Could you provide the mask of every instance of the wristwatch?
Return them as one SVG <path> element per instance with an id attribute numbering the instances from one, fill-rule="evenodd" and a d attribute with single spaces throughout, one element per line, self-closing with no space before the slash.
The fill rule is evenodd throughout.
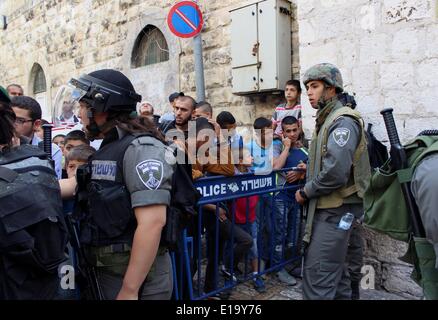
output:
<path id="1" fill-rule="evenodd" d="M 299 190 L 299 193 L 301 197 L 307 201 L 308 199 L 308 198 L 303 188 Z"/>

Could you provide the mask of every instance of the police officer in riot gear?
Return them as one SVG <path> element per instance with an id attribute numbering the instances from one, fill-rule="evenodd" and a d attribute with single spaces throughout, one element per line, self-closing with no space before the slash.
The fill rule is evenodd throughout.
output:
<path id="1" fill-rule="evenodd" d="M 175 161 L 172 151 L 168 150 L 153 124 L 146 119 L 141 119 L 136 116 L 136 104 L 141 101 L 141 96 L 137 94 L 128 78 L 116 70 L 104 69 L 70 80 L 68 85 L 59 90 L 56 100 L 56 109 L 61 110 L 65 102 L 72 103 L 89 139 L 103 139 L 101 147 L 89 160 L 89 164 L 77 171 L 77 179 L 60 181 L 64 198 L 72 195 L 76 182 L 78 186 L 76 205 L 82 208 L 81 230 L 80 241 L 85 248 L 88 262 L 96 267 L 98 283 L 105 299 L 170 299 L 173 287 L 170 257 L 166 248 L 160 245 L 160 236 L 166 221 L 166 209 L 170 202 L 171 179 Z"/>
<path id="2" fill-rule="evenodd" d="M 66 260 L 65 252 L 68 236 L 62 212 L 62 202 L 57 177 L 48 155 L 38 147 L 27 144 L 21 144 L 15 128 L 16 115 L 10 105 L 10 99 L 5 89 L 0 86 L 0 256 L 0 300 L 27 300 L 31 299 L 46 300 L 55 299 L 59 283 L 58 268 L 62 262 Z"/>
<path id="3" fill-rule="evenodd" d="M 301 204 L 307 203 L 307 220 L 304 240 L 307 245 L 307 249 L 305 253 L 303 280 L 303 299 L 351 299 L 350 281 L 346 261 L 347 249 L 354 218 L 359 219 L 363 215 L 362 198 L 370 176 L 370 169 L 362 118 L 358 113 L 349 107 L 345 107 L 339 100 L 339 94 L 343 92 L 343 83 L 341 74 L 338 68 L 328 63 L 324 63 L 313 66 L 305 72 L 303 81 L 306 87 L 312 107 L 317 110 L 316 126 L 312 140 L 309 155 L 309 163 L 307 167 L 307 182 L 304 188 L 296 192 L 296 200 Z"/>

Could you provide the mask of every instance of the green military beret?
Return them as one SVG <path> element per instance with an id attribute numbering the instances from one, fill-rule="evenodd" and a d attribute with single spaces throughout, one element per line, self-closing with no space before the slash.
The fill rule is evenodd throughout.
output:
<path id="1" fill-rule="evenodd" d="M 11 102 L 10 98 L 6 90 L 7 89 L 4 89 L 1 85 L 0 87 L 0 102 L 4 102 L 9 103 Z"/>

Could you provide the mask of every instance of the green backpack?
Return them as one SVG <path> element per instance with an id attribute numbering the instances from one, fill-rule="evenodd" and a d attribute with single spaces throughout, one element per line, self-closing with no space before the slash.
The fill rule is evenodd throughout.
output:
<path id="1" fill-rule="evenodd" d="M 438 299 L 438 270 L 434 268 L 435 260 L 435 254 L 432 246 L 425 238 L 413 238 L 412 235 L 409 211 L 405 203 L 401 187 L 401 183 L 410 182 L 414 171 L 419 162 L 428 155 L 438 152 L 438 136 L 418 136 L 404 147 L 408 160 L 409 168 L 393 172 L 391 165 L 391 158 L 380 168 L 375 170 L 372 175 L 370 183 L 364 195 L 364 207 L 365 211 L 364 224 L 370 229 L 387 235 L 394 239 L 405 242 L 409 244 L 408 252 L 400 259 L 415 266 L 412 278 L 416 281 L 423 287 L 425 295 L 428 299 Z"/>
<path id="2" fill-rule="evenodd" d="M 372 175 L 370 183 L 364 195 L 364 203 L 365 215 L 364 222 L 368 228 L 387 235 L 394 239 L 409 243 L 411 231 L 409 218 L 410 214 L 404 200 L 401 185 L 403 183 L 411 181 L 413 173 L 416 167 L 421 160 L 431 153 L 438 152 L 438 136 L 419 136 L 411 142 L 404 146 L 407 155 L 409 168 L 393 172 L 390 159 L 380 168 L 376 170 Z"/>

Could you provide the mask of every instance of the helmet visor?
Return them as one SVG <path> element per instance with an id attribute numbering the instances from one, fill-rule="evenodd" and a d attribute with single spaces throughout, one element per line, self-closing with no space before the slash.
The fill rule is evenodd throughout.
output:
<path id="1" fill-rule="evenodd" d="M 79 102 L 85 95 L 86 91 L 76 87 L 69 83 L 68 85 L 63 85 L 58 91 L 55 98 L 52 119 L 55 127 L 68 126 L 74 126 L 78 121 L 79 111 L 80 107 Z"/>

